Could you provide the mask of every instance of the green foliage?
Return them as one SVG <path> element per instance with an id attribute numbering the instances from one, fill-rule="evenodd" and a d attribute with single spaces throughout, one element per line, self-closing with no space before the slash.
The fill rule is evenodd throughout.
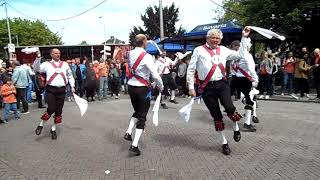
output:
<path id="1" fill-rule="evenodd" d="M 248 0 L 226 0 L 224 3 L 225 13 L 221 20 L 234 20 L 240 24 L 245 25 L 252 25 L 262 27 L 276 31 L 284 34 L 292 41 L 297 43 L 306 44 L 310 46 L 316 46 L 320 40 L 317 32 L 315 26 L 317 24 L 320 22 L 320 0 Z"/>
<path id="2" fill-rule="evenodd" d="M 15 19 L 10 19 L 10 26 L 12 38 L 12 43 L 16 43 L 16 39 L 15 38 L 17 34 L 18 38 L 20 47 L 21 46 L 42 45 L 55 45 L 62 44 L 61 38 L 57 34 L 50 31 L 47 25 L 40 21 L 32 21 L 24 19 L 18 18 L 13 18 Z M 7 44 L 9 43 L 8 36 L 6 19 L 2 19 L 1 21 L 0 19 L 0 44 L 1 48 Z"/>
<path id="3" fill-rule="evenodd" d="M 88 43 L 84 40 L 85 41 L 80 41 L 82 42 L 78 44 L 80 45 L 88 45 Z"/>
<path id="4" fill-rule="evenodd" d="M 143 27 L 138 27 L 134 26 L 130 33 L 129 37 L 131 45 L 133 41 L 135 36 L 136 35 L 141 33 L 146 35 L 150 38 L 153 39 L 160 36 L 160 18 L 159 13 L 160 15 L 160 10 L 158 6 L 153 7 L 150 6 L 146 8 L 146 11 L 144 15 L 141 15 L 141 20 L 143 21 L 145 29 L 141 28 Z M 179 19 L 178 17 L 179 13 L 179 8 L 176 7 L 174 3 L 170 6 L 163 7 L 164 34 L 167 37 L 174 37 L 174 36 L 183 34 L 186 31 L 180 26 L 177 30 L 175 26 Z"/>

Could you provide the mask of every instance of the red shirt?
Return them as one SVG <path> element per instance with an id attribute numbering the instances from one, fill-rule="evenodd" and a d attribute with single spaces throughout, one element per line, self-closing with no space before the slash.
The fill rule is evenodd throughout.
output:
<path id="1" fill-rule="evenodd" d="M 285 59 L 283 65 L 285 72 L 290 73 L 294 73 L 295 63 L 295 59 L 292 57 L 288 59 Z"/>

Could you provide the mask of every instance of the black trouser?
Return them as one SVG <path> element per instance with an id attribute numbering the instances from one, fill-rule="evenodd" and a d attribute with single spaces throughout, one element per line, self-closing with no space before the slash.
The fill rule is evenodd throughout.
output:
<path id="1" fill-rule="evenodd" d="M 61 116 L 64 103 L 66 92 L 66 87 L 58 87 L 47 85 L 46 87 L 48 102 L 47 113 L 50 115 L 52 115 L 54 112 L 56 117 Z"/>
<path id="2" fill-rule="evenodd" d="M 302 78 L 295 78 L 295 83 L 296 81 L 295 86 L 296 84 L 295 89 L 295 94 L 297 94 L 300 90 L 300 96 L 303 97 L 304 97 L 304 93 L 308 93 L 309 89 L 308 79 Z"/>
<path id="3" fill-rule="evenodd" d="M 177 89 L 177 86 L 174 79 L 173 78 L 171 74 L 163 74 L 162 76 L 163 86 L 164 84 L 164 89 L 163 94 L 168 96 L 170 95 L 168 90 L 171 89 L 169 90 L 173 90 Z"/>
<path id="4" fill-rule="evenodd" d="M 36 88 L 35 90 L 36 92 L 36 98 L 38 103 L 38 107 L 42 107 L 43 105 L 42 101 L 42 97 L 41 93 L 44 91 L 41 89 Z"/>
<path id="5" fill-rule="evenodd" d="M 231 80 L 229 81 L 232 81 L 228 83 L 230 83 L 231 95 L 235 95 L 236 99 L 240 99 L 240 91 L 238 87 L 237 89 L 237 85 L 236 78 L 237 78 L 234 74 L 231 78 Z"/>
<path id="6" fill-rule="evenodd" d="M 81 97 L 83 97 L 84 93 L 84 86 L 83 88 L 84 84 L 84 80 L 76 80 L 75 86 L 77 94 Z"/>
<path id="7" fill-rule="evenodd" d="M 137 129 L 144 129 L 146 120 L 146 118 L 150 105 L 150 99 L 147 95 L 149 91 L 149 89 L 148 88 L 144 86 L 142 87 L 138 87 L 129 85 L 128 88 L 128 92 L 131 99 L 131 102 L 135 112 L 133 113 L 132 117 L 134 117 L 138 119 L 136 126 Z"/>
<path id="8" fill-rule="evenodd" d="M 254 105 L 254 103 L 251 99 L 249 94 L 252 88 L 252 83 L 248 78 L 244 77 L 234 77 L 234 84 L 235 88 L 239 89 L 244 95 L 246 100 L 246 104 L 252 106 Z"/>
<path id="9" fill-rule="evenodd" d="M 120 85 L 121 81 L 120 83 L 120 78 L 118 77 L 114 77 L 112 78 L 111 79 L 111 85 L 110 83 L 111 87 L 111 92 L 112 94 L 116 94 L 116 96 L 118 96 L 120 87 L 121 83 Z"/>
<path id="10" fill-rule="evenodd" d="M 260 94 L 264 94 L 265 91 L 267 95 L 271 95 L 273 94 L 272 90 L 273 92 L 272 81 L 272 76 L 268 74 L 264 75 L 260 75 L 259 78 L 259 88 Z"/>
<path id="11" fill-rule="evenodd" d="M 16 99 L 17 97 L 17 109 L 20 109 L 20 100 L 22 103 L 24 113 L 25 112 L 29 111 L 28 110 L 28 103 L 26 99 L 26 88 L 16 88 L 17 94 Z"/>
<path id="12" fill-rule="evenodd" d="M 221 80 L 219 81 L 212 81 L 208 82 L 207 86 L 206 86 L 202 95 L 202 97 L 206 105 L 209 110 L 211 115 L 214 119 L 216 121 L 221 121 L 223 117 L 221 112 L 220 110 L 219 101 L 225 109 L 228 115 L 232 115 L 235 113 L 236 109 L 232 102 L 230 92 L 230 88 L 227 81 L 225 80 Z"/>
<path id="13" fill-rule="evenodd" d="M 181 84 L 182 89 L 182 93 L 185 95 L 188 95 L 188 90 L 186 80 L 186 75 L 182 77 L 179 77 Z"/>
<path id="14" fill-rule="evenodd" d="M 315 86 L 317 94 L 317 98 L 320 98 L 320 78 L 318 77 L 316 78 L 314 78 Z"/>

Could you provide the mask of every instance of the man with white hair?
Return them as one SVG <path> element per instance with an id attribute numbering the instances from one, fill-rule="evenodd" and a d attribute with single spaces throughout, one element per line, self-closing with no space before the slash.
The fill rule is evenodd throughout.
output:
<path id="1" fill-rule="evenodd" d="M 250 94 L 250 90 L 251 91 L 253 87 L 257 87 L 258 83 L 258 76 L 255 70 L 255 63 L 253 58 L 249 51 L 252 45 L 250 42 L 250 38 L 247 39 L 249 39 L 249 43 L 247 45 L 247 51 L 244 52 L 244 58 L 242 58 L 233 62 L 231 66 L 235 74 L 233 81 L 235 88 L 239 89 L 241 93 L 243 93 L 245 100 L 244 105 L 245 103 L 245 119 L 244 128 L 249 132 L 255 132 L 256 130 L 251 124 L 251 119 L 255 122 L 257 122 L 257 118 L 256 115 L 252 117 L 252 113 L 256 111 L 256 101 L 254 101 L 254 94 L 251 98 Z"/>
<path id="2" fill-rule="evenodd" d="M 224 107 L 228 116 L 234 123 L 234 139 L 237 143 L 242 138 L 239 130 L 238 121 L 242 118 L 240 114 L 236 112 L 236 109 L 232 102 L 230 92 L 230 88 L 226 80 L 226 73 L 225 68 L 227 60 L 236 60 L 244 57 L 244 55 L 247 50 L 248 36 L 250 33 L 249 27 L 245 27 L 242 33 L 242 37 L 239 51 L 234 51 L 219 45 L 223 36 L 222 31 L 215 29 L 208 31 L 206 39 L 207 43 L 194 49 L 194 50 L 187 72 L 187 81 L 189 88 L 189 95 L 196 96 L 196 93 L 194 89 L 194 76 L 196 71 L 197 71 L 200 84 L 198 90 L 202 97 L 214 120 L 216 131 L 220 132 L 222 140 L 222 151 L 225 155 L 229 155 L 231 151 L 228 145 L 225 135 L 223 131 L 224 129 L 223 117 L 220 110 L 219 101 Z"/>

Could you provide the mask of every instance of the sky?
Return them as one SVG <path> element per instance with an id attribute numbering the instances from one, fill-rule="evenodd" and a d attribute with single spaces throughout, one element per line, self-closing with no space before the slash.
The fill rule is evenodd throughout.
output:
<path id="1" fill-rule="evenodd" d="M 130 30 L 135 26 L 143 26 L 143 23 L 140 17 L 140 15 L 145 13 L 145 9 L 149 6 L 159 5 L 159 0 L 108 0 L 96 8 L 80 16 L 69 20 L 59 21 L 44 21 L 52 32 L 56 33 L 62 37 L 62 41 L 67 45 L 74 45 L 84 41 L 88 42 L 90 44 L 101 44 L 104 40 L 104 34 L 106 35 L 107 39 L 113 36 L 123 41 L 128 42 Z M 80 13 L 103 1 L 101 0 L 7 0 L 8 3 L 17 10 L 31 17 L 42 19 L 59 19 L 69 17 Z M 219 7 L 209 0 L 162 0 L 163 6 L 170 5 L 174 2 L 180 10 L 179 15 L 180 20 L 176 25 L 178 28 L 180 25 L 188 31 L 190 31 L 198 25 L 213 23 L 217 21 L 213 18 L 216 17 L 215 10 Z M 9 18 L 18 17 L 33 20 L 20 14 L 10 7 L 8 7 L 8 14 Z M 5 11 L 3 7 L 0 13 L 1 19 L 5 18 Z M 222 4 L 222 0 L 214 0 L 217 4 Z"/>

